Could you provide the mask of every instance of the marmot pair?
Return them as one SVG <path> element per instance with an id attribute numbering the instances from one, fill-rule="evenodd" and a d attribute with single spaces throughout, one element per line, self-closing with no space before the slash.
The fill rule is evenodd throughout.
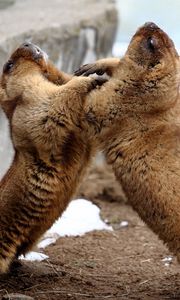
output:
<path id="1" fill-rule="evenodd" d="M 153 23 L 147 23 L 137 31 L 132 40 L 125 55 L 122 59 L 105 59 L 89 65 L 83 66 L 75 75 L 88 75 L 92 73 L 101 74 L 105 72 L 110 76 L 110 80 L 97 89 L 99 82 L 93 78 L 72 77 L 56 70 L 39 48 L 31 44 L 26 44 L 17 49 L 5 65 L 1 81 L 2 89 L 2 106 L 10 121 L 12 139 L 16 153 L 12 166 L 1 182 L 0 190 L 1 194 L 0 203 L 1 214 L 0 221 L 0 272 L 6 272 L 14 258 L 22 253 L 26 253 L 43 233 L 48 229 L 64 210 L 83 175 L 92 155 L 100 148 L 104 150 L 108 162 L 112 165 L 117 178 L 122 185 L 130 203 L 140 216 L 149 226 L 168 246 L 171 251 L 179 257 L 180 236 L 179 232 L 180 218 L 179 202 L 180 198 L 180 141 L 179 58 L 172 42 L 167 35 Z"/>

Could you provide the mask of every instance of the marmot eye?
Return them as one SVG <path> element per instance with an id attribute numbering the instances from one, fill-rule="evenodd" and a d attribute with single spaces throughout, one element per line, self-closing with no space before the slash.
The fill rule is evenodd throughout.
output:
<path id="1" fill-rule="evenodd" d="M 152 52 L 154 52 L 155 48 L 155 40 L 151 37 L 150 36 L 147 40 L 147 45 L 148 49 Z"/>
<path id="2" fill-rule="evenodd" d="M 8 72 L 12 69 L 13 65 L 14 65 L 12 61 L 9 61 L 4 65 L 3 72 Z"/>

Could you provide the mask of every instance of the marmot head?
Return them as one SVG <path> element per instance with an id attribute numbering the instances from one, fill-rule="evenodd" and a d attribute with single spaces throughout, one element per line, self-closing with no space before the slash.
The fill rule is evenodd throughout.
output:
<path id="1" fill-rule="evenodd" d="M 15 50 L 7 62 L 4 64 L 2 76 L 1 77 L 0 101 L 1 105 L 7 116 L 9 119 L 14 110 L 19 99 L 20 88 L 21 84 L 18 87 L 18 82 L 20 81 L 27 76 L 31 74 L 36 73 L 40 74 L 48 80 L 56 84 L 62 84 L 62 77 L 60 71 L 52 64 L 48 58 L 47 54 L 43 51 L 37 46 L 31 43 L 25 42 L 20 47 Z M 2 93 L 3 97 L 1 97 Z"/>
<path id="2" fill-rule="evenodd" d="M 2 78 L 1 83 L 2 81 L 2 87 L 5 88 L 8 81 L 9 77 L 18 76 L 26 76 L 30 71 L 35 70 L 40 70 L 40 72 L 45 73 L 47 72 L 48 58 L 47 54 L 44 52 L 37 46 L 31 43 L 23 43 L 20 47 L 15 50 L 7 62 L 4 64 Z"/>
<path id="3" fill-rule="evenodd" d="M 30 43 L 25 43 L 15 50 L 8 61 L 4 64 L 3 71 L 1 78 L 0 101 L 2 107 L 6 114 L 8 118 L 11 118 L 13 112 L 19 99 L 18 95 L 19 89 L 18 84 L 18 80 L 20 80 L 27 75 L 33 72 L 40 72 L 44 74 L 48 73 L 48 66 L 49 64 L 47 55 L 37 46 Z"/>
<path id="4" fill-rule="evenodd" d="M 127 104 L 129 108 L 138 112 L 151 112 L 165 110 L 171 107 L 178 97 L 179 91 L 180 67 L 179 57 L 176 51 L 173 43 L 166 33 L 153 23 L 147 23 L 139 29 L 135 34 L 132 39 L 125 55 L 121 61 L 121 69 L 119 72 L 118 76 L 122 81 L 119 92 L 121 95 L 123 102 Z"/>
<path id="5" fill-rule="evenodd" d="M 166 65 L 172 58 L 174 62 L 174 60 L 179 58 L 174 46 L 173 42 L 164 31 L 160 29 L 157 25 L 151 22 L 146 23 L 136 32 L 131 41 L 126 54 L 139 65 L 149 70 L 153 70 L 153 68 L 160 68 L 166 61 Z"/>

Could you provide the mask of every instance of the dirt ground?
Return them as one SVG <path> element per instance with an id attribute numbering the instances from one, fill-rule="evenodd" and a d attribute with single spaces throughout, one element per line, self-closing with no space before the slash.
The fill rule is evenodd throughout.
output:
<path id="1" fill-rule="evenodd" d="M 94 299 L 131 299 L 142 300 L 180 299 L 180 281 L 179 266 L 174 258 L 167 267 L 162 259 L 170 255 L 166 248 L 139 218 L 133 210 L 128 205 L 120 188 L 109 169 L 100 166 L 97 168 L 93 168 L 80 189 L 79 194 L 85 196 L 89 199 L 94 201 L 101 209 L 102 217 L 108 220 L 113 227 L 115 231 L 97 231 L 89 233 L 81 237 L 70 237 L 60 238 L 55 244 L 48 247 L 43 251 L 50 256 L 47 261 L 35 263 L 31 262 L 23 262 L 22 266 L 14 269 L 12 273 L 7 275 L 3 275 L 0 279 L 0 296 L 6 295 L 13 292 L 31 296 L 35 299 L 65 300 L 79 299 L 77 300 Z M 128 221 L 128 226 L 123 228 L 119 225 L 122 220 Z"/>

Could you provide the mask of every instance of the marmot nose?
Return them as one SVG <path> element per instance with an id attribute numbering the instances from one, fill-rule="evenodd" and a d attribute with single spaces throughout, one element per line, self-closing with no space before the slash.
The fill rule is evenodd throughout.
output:
<path id="1" fill-rule="evenodd" d="M 30 42 L 26 42 L 22 44 L 22 46 L 27 47 L 27 48 L 31 46 L 32 44 Z"/>
<path id="2" fill-rule="evenodd" d="M 151 29 L 158 29 L 159 28 L 155 23 L 151 22 L 146 22 L 143 27 L 147 27 Z"/>
<path id="3" fill-rule="evenodd" d="M 42 51 L 41 50 L 39 47 L 30 42 L 26 42 L 24 43 L 23 43 L 21 47 L 24 48 L 25 48 L 31 52 L 35 55 L 37 55 L 41 54 Z"/>

